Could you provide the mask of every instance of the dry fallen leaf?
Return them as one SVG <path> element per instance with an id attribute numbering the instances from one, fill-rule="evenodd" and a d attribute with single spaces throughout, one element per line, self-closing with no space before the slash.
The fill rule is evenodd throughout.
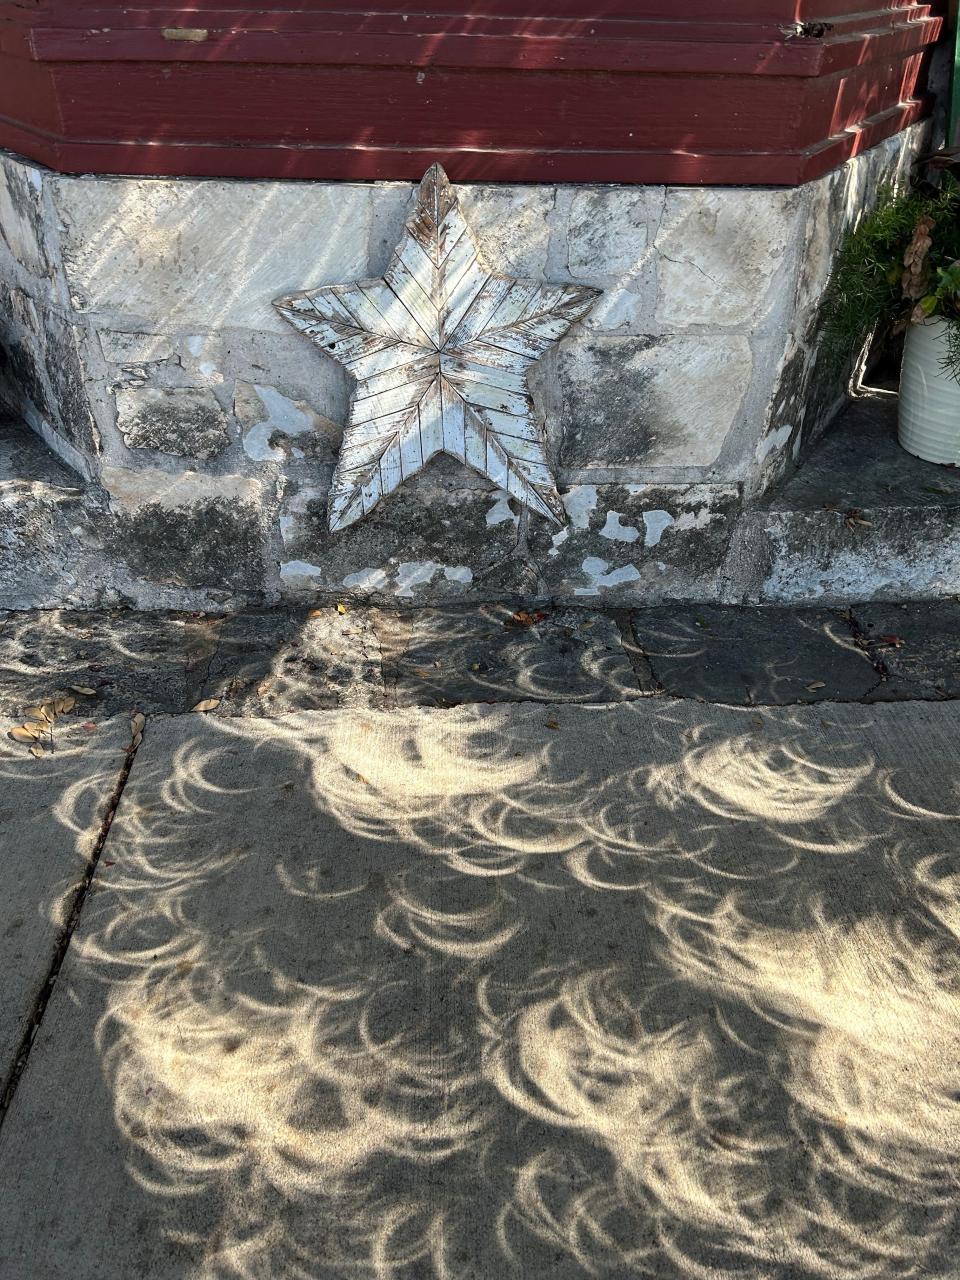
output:
<path id="1" fill-rule="evenodd" d="M 87 686 L 72 685 L 68 687 L 72 690 L 71 691 L 82 696 L 95 696 L 96 692 L 94 688 Z"/>
<path id="2" fill-rule="evenodd" d="M 862 527 L 873 527 L 872 523 L 864 518 L 861 510 L 857 508 L 847 510 L 844 516 L 844 525 L 849 528 Z"/>
<path id="3" fill-rule="evenodd" d="M 137 749 L 141 743 L 143 739 L 142 731 L 137 731 L 133 737 L 131 743 L 131 750 Z"/>
<path id="4" fill-rule="evenodd" d="M 822 681 L 814 681 L 806 686 L 807 690 L 812 692 L 826 687 L 826 682 Z"/>
<path id="5" fill-rule="evenodd" d="M 40 736 L 42 729 L 38 732 L 36 726 L 30 725 L 22 725 L 11 728 L 8 732 L 8 736 L 17 741 L 31 743 L 37 740 Z"/>
<path id="6" fill-rule="evenodd" d="M 52 723 L 56 717 L 55 703 L 51 701 L 41 704 L 40 710 L 41 712 L 41 717 L 47 721 Z"/>
<path id="7" fill-rule="evenodd" d="M 318 617 L 322 616 L 324 611 L 320 609 L 313 609 L 308 612 L 308 618 Z"/>
<path id="8" fill-rule="evenodd" d="M 342 603 L 338 603 L 336 607 L 337 613 L 342 615 L 347 613 L 348 609 L 346 605 Z"/>
<path id="9" fill-rule="evenodd" d="M 46 753 L 43 747 L 36 743 L 35 743 L 29 748 L 30 754 L 38 758 L 45 756 Z"/>
<path id="10" fill-rule="evenodd" d="M 552 730 L 560 730 L 560 723 L 554 718 L 552 717 L 545 722 L 545 727 Z"/>
<path id="11" fill-rule="evenodd" d="M 26 720 L 38 721 L 47 719 L 41 706 L 30 706 L 25 708 L 23 713 Z"/>
<path id="12" fill-rule="evenodd" d="M 190 709 L 194 712 L 203 713 L 208 712 L 216 708 L 220 703 L 220 698 L 208 698 L 202 700 Z"/>
<path id="13" fill-rule="evenodd" d="M 131 732 L 135 735 L 143 730 L 145 723 L 145 717 L 142 712 L 137 712 L 132 717 L 130 722 Z"/>

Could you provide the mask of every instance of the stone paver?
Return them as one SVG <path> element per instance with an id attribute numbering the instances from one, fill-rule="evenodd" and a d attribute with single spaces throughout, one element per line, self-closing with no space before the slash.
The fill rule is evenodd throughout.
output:
<path id="1" fill-rule="evenodd" d="M 341 616 L 333 605 L 317 610 L 278 610 L 221 615 L 208 614 L 146 613 L 123 610 L 84 612 L 65 610 L 14 612 L 0 616 L 0 711 L 17 716 L 22 708 L 73 684 L 95 689 L 95 696 L 77 710 L 103 717 L 140 709 L 147 714 L 185 712 L 203 698 L 220 698 L 217 714 L 264 715 L 358 704 L 376 704 L 382 695 L 379 644 L 374 628 L 376 609 L 358 610 Z"/>
<path id="2" fill-rule="evenodd" d="M 343 705 L 358 706 L 383 705 L 383 687 L 379 641 L 376 630 L 377 609 L 350 610 L 340 615 L 333 605 L 311 611 L 232 614 L 221 622 L 216 650 L 207 671 L 201 696 L 221 699 L 215 714 L 274 716 L 292 711 L 327 709 Z"/>
<path id="3" fill-rule="evenodd" d="M 603 707 L 533 705 L 302 713 L 272 720 L 191 716 L 150 721 L 66 961 L 0 1137 L 0 1276 L 5 1280 L 192 1280 L 242 1275 L 273 1280 L 558 1278 L 738 1276 L 746 1280 L 952 1279 L 960 1242 L 960 998 L 959 709 L 955 703 L 762 709 L 709 706 L 662 697 Z"/>
<path id="4" fill-rule="evenodd" d="M 875 660 L 883 665 L 889 675 L 873 692 L 872 697 L 877 700 L 960 698 L 960 604 L 954 601 L 924 603 L 855 605 L 852 611 Z"/>
<path id="5" fill-rule="evenodd" d="M 14 1065 L 18 1047 L 30 1023 L 36 1001 L 44 986 L 63 929 L 100 834 L 101 825 L 121 773 L 130 734 L 127 722 L 100 725 L 94 730 L 60 724 L 54 728 L 54 752 L 39 759 L 30 755 L 26 747 L 7 738 L 5 721 L 0 738 L 0 864 L 4 887 L 0 903 L 0 1098 Z"/>
<path id="6" fill-rule="evenodd" d="M 380 625 L 384 656 L 384 677 L 396 704 L 450 706 L 465 702 L 541 701 L 588 702 L 620 701 L 639 696 L 642 688 L 625 647 L 616 621 L 611 616 L 585 610 L 518 608 L 492 605 L 465 610 L 422 610 L 406 615 L 383 615 Z M 644 682 L 648 691 L 652 687 L 648 677 Z"/>
<path id="7" fill-rule="evenodd" d="M 398 612 L 369 608 L 246 611 L 225 615 L 54 610 L 0 613 L 0 713 L 17 717 L 24 707 L 74 684 L 95 689 L 94 697 L 79 704 L 75 715 L 98 718 L 140 710 L 148 714 L 186 712 L 202 699 L 217 699 L 216 716 L 279 716 L 303 710 L 516 701 L 601 703 L 627 701 L 655 692 L 739 705 L 957 697 L 960 689 L 956 636 L 960 631 L 960 604 L 931 602 L 906 606 L 882 605 L 837 609 L 671 605 L 629 612 L 494 605 Z M 902 638 L 900 646 L 886 642 L 888 634 Z"/>
<path id="8" fill-rule="evenodd" d="M 867 653 L 856 645 L 851 629 L 838 611 L 675 605 L 633 613 L 634 634 L 662 688 L 671 695 L 741 705 L 809 703 L 828 701 L 859 701 L 881 680 Z"/>
<path id="9" fill-rule="evenodd" d="M 55 609 L 6 614 L 0 621 L 0 646 L 4 658 L 0 666 L 0 712 L 16 717 L 26 705 L 30 705 L 72 685 L 95 688 L 95 696 L 76 709 L 102 718 L 139 709 L 145 712 L 186 710 L 196 700 L 205 669 L 213 653 L 221 620 L 214 616 L 138 613 L 127 610 L 84 612 Z"/>

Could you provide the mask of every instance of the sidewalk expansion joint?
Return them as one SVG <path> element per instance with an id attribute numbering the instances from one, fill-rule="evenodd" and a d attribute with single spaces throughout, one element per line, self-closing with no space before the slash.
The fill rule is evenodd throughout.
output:
<path id="1" fill-rule="evenodd" d="M 80 883 L 75 891 L 66 923 L 58 934 L 56 946 L 46 978 L 36 1000 L 25 1030 L 14 1056 L 12 1068 L 6 1080 L 0 1080 L 0 1127 L 1 1131 L 27 1066 L 34 1042 L 39 1032 L 49 1003 L 67 955 L 73 935 L 78 923 L 130 773 L 139 746 L 131 745 L 128 749 L 115 786 L 107 804 L 95 845 Z"/>

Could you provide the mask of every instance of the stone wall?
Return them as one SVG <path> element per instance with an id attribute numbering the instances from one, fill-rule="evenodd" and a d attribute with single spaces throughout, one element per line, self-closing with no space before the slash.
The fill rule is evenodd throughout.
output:
<path id="1" fill-rule="evenodd" d="M 0 303 L 6 400 L 85 481 L 104 566 L 85 594 L 149 605 L 226 605 L 236 600 L 360 596 L 409 602 L 537 596 L 628 603 L 675 598 L 716 599 L 737 593 L 725 566 L 739 514 L 789 469 L 805 441 L 824 427 L 843 389 L 818 375 L 815 344 L 816 309 L 843 226 L 873 198 L 879 180 L 903 175 L 924 134 L 919 126 L 852 161 L 833 175 L 793 190 L 566 186 L 462 187 L 459 195 L 493 268 L 516 276 L 592 285 L 604 291 L 591 313 L 536 367 L 533 390 L 569 520 L 559 532 L 458 463 L 442 456 L 355 526 L 331 535 L 326 526 L 326 496 L 350 399 L 347 374 L 283 322 L 270 303 L 286 292 L 380 275 L 399 236 L 414 193 L 411 185 L 132 179 L 58 176 L 8 155 L 0 160 Z"/>

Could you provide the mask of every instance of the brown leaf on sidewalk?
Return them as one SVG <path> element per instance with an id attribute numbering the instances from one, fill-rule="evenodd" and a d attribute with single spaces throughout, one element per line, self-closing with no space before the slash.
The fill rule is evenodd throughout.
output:
<path id="1" fill-rule="evenodd" d="M 41 758 L 47 754 L 43 747 L 37 743 L 34 743 L 29 749 L 30 754 L 37 758 Z"/>
<path id="2" fill-rule="evenodd" d="M 135 735 L 144 729 L 146 718 L 143 713 L 137 712 L 132 717 L 130 723 L 131 732 Z"/>
<path id="3" fill-rule="evenodd" d="M 815 681 L 805 686 L 808 691 L 812 692 L 826 687 L 826 682 L 822 681 Z"/>
<path id="4" fill-rule="evenodd" d="M 96 690 L 90 686 L 71 685 L 69 687 L 71 691 L 79 695 L 87 697 L 94 696 L 96 695 Z"/>
<path id="5" fill-rule="evenodd" d="M 220 698 L 208 698 L 202 700 L 191 708 L 191 712 L 204 713 L 214 710 L 220 704 Z"/>
<path id="6" fill-rule="evenodd" d="M 37 725 L 33 723 L 12 727 L 8 732 L 8 736 L 18 742 L 31 743 L 36 741 L 46 730 L 46 726 Z"/>

